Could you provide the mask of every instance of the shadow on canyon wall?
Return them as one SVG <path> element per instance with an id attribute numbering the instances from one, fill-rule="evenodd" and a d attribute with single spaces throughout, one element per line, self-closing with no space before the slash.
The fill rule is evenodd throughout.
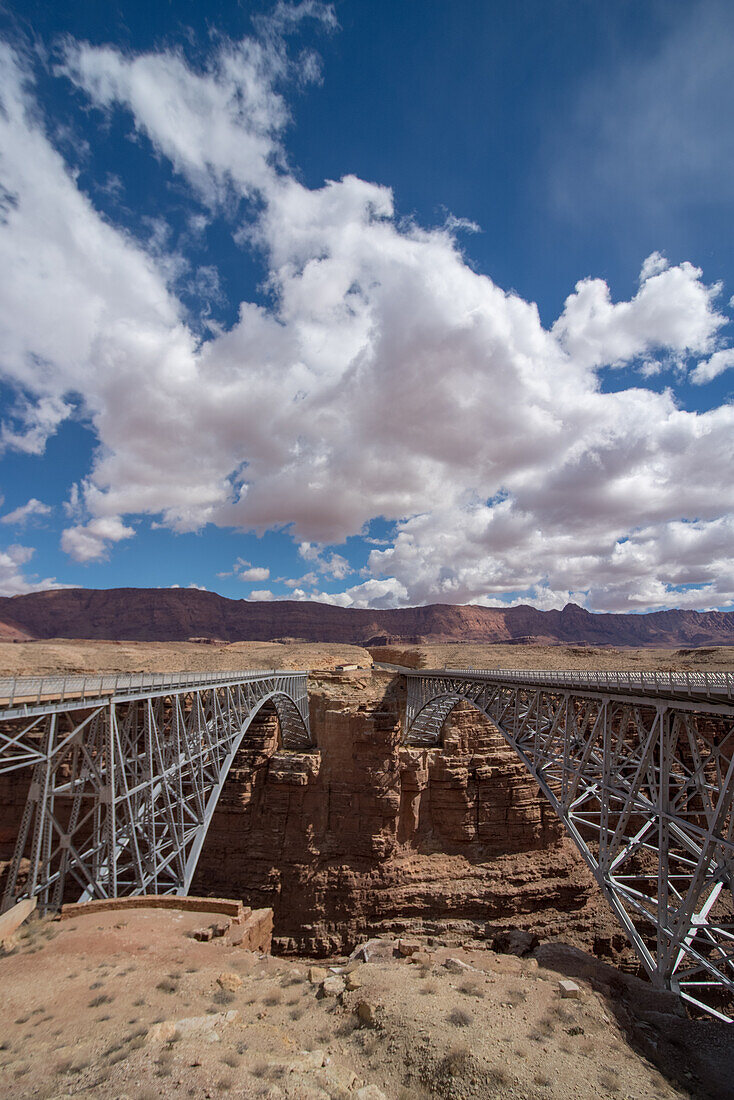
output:
<path id="1" fill-rule="evenodd" d="M 325 956 L 347 951 L 366 936 L 389 932 L 421 932 L 465 941 L 490 937 L 509 925 L 534 932 L 542 939 L 562 938 L 635 970 L 638 966 L 592 877 L 545 798 L 494 725 L 468 705 L 459 705 L 448 720 L 442 748 L 428 749 L 400 745 L 404 695 L 399 678 L 383 672 L 358 672 L 350 679 L 316 672 L 311 682 L 311 722 L 317 747 L 305 754 L 278 751 L 274 716 L 264 716 L 235 761 L 210 827 L 191 892 L 241 897 L 253 906 L 272 906 L 275 914 L 275 951 Z"/>

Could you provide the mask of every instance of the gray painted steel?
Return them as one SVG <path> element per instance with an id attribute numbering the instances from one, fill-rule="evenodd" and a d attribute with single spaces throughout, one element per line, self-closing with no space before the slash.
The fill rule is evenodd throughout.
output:
<path id="1" fill-rule="evenodd" d="M 410 745 L 440 745 L 445 720 L 456 705 L 465 700 L 488 717 L 519 756 L 553 806 L 583 856 L 654 984 L 675 990 L 690 1003 L 731 1022 L 734 1003 L 734 674 L 653 674 L 402 669 L 408 683 L 405 738 Z"/>
<path id="2" fill-rule="evenodd" d="M 311 745 L 306 673 L 269 670 L 210 674 L 22 679 L 0 682 L 0 774 L 29 769 L 30 785 L 2 904 L 3 912 L 23 897 L 36 897 L 41 909 L 57 908 L 72 890 L 80 900 L 146 893 L 187 894 L 211 819 L 232 763 L 257 713 L 270 702 L 278 715 L 283 748 L 302 749 Z M 27 881 L 20 882 L 25 859 L 29 867 Z"/>

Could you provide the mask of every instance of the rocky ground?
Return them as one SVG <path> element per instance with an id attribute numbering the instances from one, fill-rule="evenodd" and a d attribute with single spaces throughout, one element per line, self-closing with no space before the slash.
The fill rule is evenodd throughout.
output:
<path id="1" fill-rule="evenodd" d="M 410 943 L 389 938 L 371 944 L 350 963 L 347 957 L 314 964 L 252 953 L 218 939 L 199 943 L 191 937 L 203 914 L 148 910 L 79 915 L 61 922 L 38 920 L 26 924 L 0 962 L 4 1014 L 0 1050 L 0 1095 L 20 1099 L 95 1095 L 102 1100 L 152 1100 L 159 1097 L 268 1097 L 277 1100 L 419 1100 L 430 1096 L 552 1100 L 606 1096 L 635 1100 L 734 1097 L 734 1048 L 727 1025 L 681 1019 L 671 995 L 656 995 L 646 986 L 572 949 L 546 948 L 524 958 L 427 939 Z M 574 982 L 573 998 L 561 996 L 561 980 Z"/>
<path id="2" fill-rule="evenodd" d="M 199 944 L 190 935 L 201 917 L 152 911 L 31 922 L 0 963 L 3 1014 L 0 1029 L 0 1098 L 92 1095 L 117 1100 L 177 1096 L 269 1096 L 275 1099 L 423 1100 L 426 1096 L 526 1098 L 734 1098 L 734 1041 L 727 1025 L 681 1018 L 669 998 L 654 996 L 649 985 L 598 960 L 596 954 L 632 970 L 636 963 L 586 867 L 523 768 L 490 724 L 471 710 L 455 711 L 440 750 L 401 747 L 401 679 L 369 669 L 371 654 L 355 646 L 269 643 L 202 643 L 58 642 L 0 644 L 0 675 L 88 671 L 198 671 L 252 667 L 312 668 L 310 712 L 318 746 L 305 755 L 279 753 L 275 733 L 266 725 L 253 734 L 229 777 L 203 850 L 195 893 L 232 895 L 275 910 L 275 944 L 290 957 L 261 957 L 218 941 Z M 582 668 L 732 668 L 734 650 L 595 650 L 589 647 L 449 646 L 412 648 L 412 659 L 428 665 Z M 0 842 L 9 858 L 27 790 L 0 788 Z M 533 957 L 496 954 L 497 936 L 515 927 L 542 940 Z M 360 940 L 377 935 L 387 941 L 345 976 L 346 955 Z M 417 963 L 394 952 L 400 935 L 419 936 Z M 580 985 L 579 999 L 561 998 L 557 982 L 568 975 Z M 330 671 L 343 662 L 368 667 L 344 675 Z"/>
<path id="3" fill-rule="evenodd" d="M 375 660 L 390 660 L 381 654 L 391 653 L 393 661 L 417 668 L 467 668 L 486 669 L 663 671 L 690 670 L 705 671 L 734 670 L 734 646 L 711 646 L 695 648 L 619 648 L 612 646 L 598 646 L 449 643 L 397 647 L 371 650 Z"/>
<path id="4" fill-rule="evenodd" d="M 208 671 L 274 668 L 291 670 L 310 669 L 331 669 L 342 663 L 372 664 L 369 654 L 364 648 L 339 643 L 215 642 L 151 642 L 68 640 L 62 639 L 36 642 L 0 642 L 0 676 L 39 675 L 65 673 L 82 673 Z"/>
<path id="5" fill-rule="evenodd" d="M 0 676 L 39 675 L 55 673 L 211 671 L 237 669 L 266 668 L 330 670 L 345 662 L 371 667 L 372 657 L 367 649 L 343 643 L 253 642 L 148 642 L 64 640 L 13 643 L 0 641 Z M 689 649 L 621 649 L 610 647 L 547 645 L 453 644 L 400 646 L 389 652 L 414 667 L 457 667 L 573 670 L 580 669 L 631 670 L 734 670 L 734 647 L 724 646 Z"/>

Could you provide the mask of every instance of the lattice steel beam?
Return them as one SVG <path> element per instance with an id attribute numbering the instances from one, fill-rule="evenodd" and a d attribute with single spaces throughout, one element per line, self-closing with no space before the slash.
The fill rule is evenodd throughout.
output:
<path id="1" fill-rule="evenodd" d="M 662 674 L 436 671 L 403 670 L 408 682 L 405 733 L 407 743 L 439 745 L 445 720 L 458 703 L 466 701 L 489 718 L 522 760 L 554 808 L 585 859 L 653 983 L 676 990 L 687 1001 L 729 1022 L 734 1014 L 734 682 L 731 674 Z"/>
<path id="2" fill-rule="evenodd" d="M 31 779 L 4 894 L 3 911 L 22 897 L 37 896 L 40 909 L 57 908 L 69 894 L 78 899 L 146 893 L 187 894 L 218 799 L 234 758 L 259 710 L 271 702 L 278 717 L 283 747 L 301 749 L 311 744 L 308 709 L 307 673 L 270 671 L 157 677 L 71 678 L 64 681 L 14 681 L 0 684 L 0 775 L 27 769 Z M 25 860 L 29 862 L 26 882 L 18 885 Z"/>

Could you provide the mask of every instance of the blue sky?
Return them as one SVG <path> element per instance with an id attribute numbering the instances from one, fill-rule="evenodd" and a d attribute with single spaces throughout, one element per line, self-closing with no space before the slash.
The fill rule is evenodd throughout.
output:
<path id="1" fill-rule="evenodd" d="M 732 335 L 734 163 L 731 5 L 713 2 L 440 3 L 424 0 L 322 3 L 39 3 L 0 6 L 0 421 L 0 592 L 10 595 L 49 586 L 201 586 L 232 597 L 318 599 L 350 606 L 402 606 L 427 602 L 530 603 L 548 609 L 572 600 L 597 611 L 734 607 L 734 356 Z"/>

